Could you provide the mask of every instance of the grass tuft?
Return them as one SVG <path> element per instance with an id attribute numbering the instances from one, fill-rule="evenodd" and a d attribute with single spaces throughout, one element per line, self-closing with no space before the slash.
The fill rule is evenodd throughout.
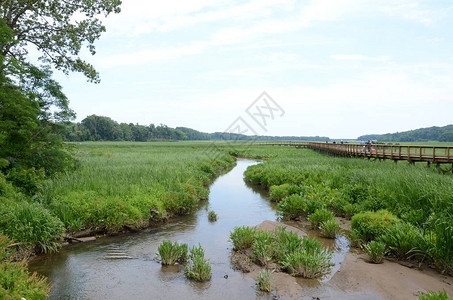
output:
<path id="1" fill-rule="evenodd" d="M 189 261 L 184 270 L 184 273 L 187 278 L 197 281 L 205 281 L 210 280 L 212 275 L 211 272 L 211 267 L 208 260 L 204 258 L 205 252 L 199 243 L 199 247 L 194 247 L 190 250 Z"/>
<path id="2" fill-rule="evenodd" d="M 371 262 L 377 264 L 379 264 L 383 262 L 384 257 L 387 252 L 385 243 L 376 241 L 372 241 L 362 246 L 369 257 Z"/>
<path id="3" fill-rule="evenodd" d="M 244 250 L 251 247 L 254 241 L 256 233 L 256 230 L 247 226 L 243 226 L 241 227 L 235 227 L 233 231 L 233 232 L 230 233 L 230 238 L 233 244 L 234 249 L 237 250 Z"/>
<path id="4" fill-rule="evenodd" d="M 157 254 L 158 258 L 161 262 L 162 265 L 173 265 L 177 263 L 185 263 L 187 260 L 188 247 L 186 243 L 180 244 L 176 242 L 172 243 L 171 241 L 163 241 L 161 245 L 159 245 Z"/>
<path id="5" fill-rule="evenodd" d="M 257 283 L 256 284 L 259 290 L 262 291 L 266 292 L 270 292 L 272 291 L 271 276 L 273 272 L 274 271 L 268 270 L 263 270 L 259 272 L 256 279 Z"/>
<path id="6" fill-rule="evenodd" d="M 214 222 L 217 221 L 218 217 L 218 215 L 213 211 L 209 211 L 208 214 L 208 219 L 210 222 Z"/>

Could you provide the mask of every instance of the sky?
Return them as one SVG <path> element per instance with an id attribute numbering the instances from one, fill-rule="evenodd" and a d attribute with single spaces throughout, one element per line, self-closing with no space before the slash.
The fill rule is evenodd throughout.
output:
<path id="1" fill-rule="evenodd" d="M 102 20 L 107 30 L 96 43 L 96 55 L 82 54 L 100 72 L 101 84 L 90 83 L 80 74 L 63 75 L 57 72 L 55 77 L 61 84 L 79 121 L 91 114 L 107 116 L 119 122 L 189 127 L 204 132 L 226 131 L 237 128 L 247 134 L 291 136 L 327 136 L 331 138 L 356 138 L 362 134 L 396 132 L 431 126 L 442 126 L 453 123 L 453 1 L 365 0 L 255 0 L 247 1 L 173 0 L 159 1 L 123 0 L 122 12 Z"/>

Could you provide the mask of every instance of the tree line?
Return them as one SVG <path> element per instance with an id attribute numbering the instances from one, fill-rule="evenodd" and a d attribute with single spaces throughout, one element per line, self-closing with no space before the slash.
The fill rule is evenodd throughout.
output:
<path id="1" fill-rule="evenodd" d="M 65 124 L 65 129 L 62 133 L 62 136 L 65 141 L 75 142 L 90 141 L 137 141 L 142 142 L 160 140 L 228 140 L 247 141 L 252 140 L 265 141 L 289 140 L 294 141 L 325 141 L 330 139 L 328 137 L 278 136 L 249 136 L 241 134 L 223 132 L 207 133 L 202 132 L 186 127 L 181 127 L 171 128 L 163 124 L 156 126 L 153 123 L 148 126 L 130 123 L 119 123 L 105 116 L 90 115 L 78 123 L 73 123 L 69 122 Z"/>
<path id="2" fill-rule="evenodd" d="M 90 115 L 78 123 L 66 123 L 66 129 L 61 136 L 67 141 L 79 142 L 86 141 L 140 141 L 140 142 L 156 140 L 184 140 L 188 138 L 182 131 L 171 128 L 163 124 L 156 126 L 153 124 L 148 125 L 148 126 L 130 123 L 119 123 L 106 116 Z"/>
<path id="3" fill-rule="evenodd" d="M 408 131 L 392 133 L 383 134 L 379 135 L 377 134 L 365 135 L 358 137 L 359 140 L 376 140 L 379 142 L 426 142 L 430 141 L 449 142 L 453 142 L 453 125 L 446 125 L 448 126 L 439 127 L 435 126 L 426 128 L 422 128 Z"/>

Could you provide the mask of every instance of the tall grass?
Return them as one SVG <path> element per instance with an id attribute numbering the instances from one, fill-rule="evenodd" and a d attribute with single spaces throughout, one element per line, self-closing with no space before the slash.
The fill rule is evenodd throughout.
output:
<path id="1" fill-rule="evenodd" d="M 278 205 L 278 213 L 283 217 L 290 219 L 299 219 L 307 216 L 313 208 L 312 200 L 319 205 L 316 209 L 327 208 L 339 216 L 350 217 L 363 212 L 373 212 L 385 209 L 404 223 L 411 224 L 421 230 L 425 236 L 429 237 L 428 255 L 440 270 L 453 273 L 453 177 L 449 175 L 443 175 L 422 165 L 411 166 L 404 162 L 394 163 L 390 161 L 379 162 L 360 159 L 330 157 L 307 149 L 296 149 L 288 147 L 252 147 L 245 151 L 249 157 L 254 155 L 269 158 L 265 163 L 249 167 L 245 173 L 245 178 L 250 182 L 263 185 L 272 191 L 275 199 L 281 199 Z M 368 236 L 360 229 L 354 231 L 357 236 L 357 241 L 367 242 L 377 236 L 372 227 Z M 302 189 L 297 193 L 287 192 L 289 186 Z M 406 252 L 410 245 L 406 245 L 400 251 Z M 380 230 L 379 235 L 384 234 Z"/>
<path id="2" fill-rule="evenodd" d="M 199 200 L 208 198 L 208 186 L 219 172 L 231 166 L 236 160 L 225 151 L 220 150 L 216 156 L 208 156 L 207 145 L 202 144 L 197 146 L 173 143 L 136 143 L 110 142 L 108 143 L 84 143 L 77 146 L 80 168 L 75 172 L 60 176 L 47 182 L 38 198 L 44 205 L 62 221 L 68 230 L 93 229 L 112 231 L 120 231 L 124 226 L 140 228 L 147 226 L 151 222 L 158 222 L 174 215 L 183 215 L 189 213 L 198 207 Z"/>

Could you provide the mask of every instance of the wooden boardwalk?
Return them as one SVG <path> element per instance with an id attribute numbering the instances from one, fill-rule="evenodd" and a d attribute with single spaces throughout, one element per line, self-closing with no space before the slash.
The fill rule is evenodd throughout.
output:
<path id="1" fill-rule="evenodd" d="M 350 157 L 361 157 L 363 158 L 384 160 L 389 159 L 396 162 L 400 160 L 407 161 L 412 164 L 416 162 L 427 162 L 428 167 L 429 165 L 434 164 L 438 167 L 442 164 L 453 164 L 453 152 L 453 146 L 432 146 L 410 145 L 396 145 L 374 144 L 369 147 L 366 145 L 347 143 L 343 144 L 338 143 L 306 142 L 273 142 L 269 143 L 258 143 L 255 145 L 289 146 L 308 148 L 324 153 L 337 156 Z"/>

